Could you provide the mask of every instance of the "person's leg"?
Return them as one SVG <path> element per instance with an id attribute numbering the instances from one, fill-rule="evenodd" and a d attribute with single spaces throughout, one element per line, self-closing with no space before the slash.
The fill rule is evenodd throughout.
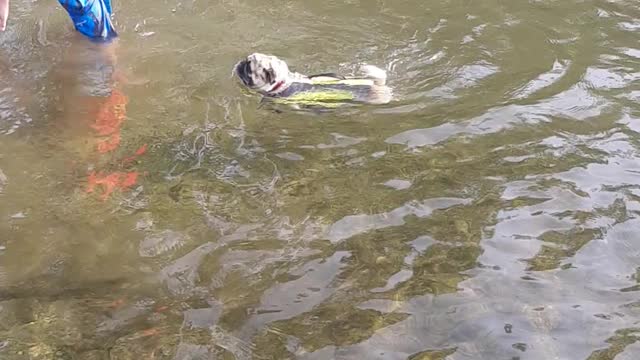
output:
<path id="1" fill-rule="evenodd" d="M 110 15 L 112 13 L 111 0 L 104 0 L 104 3 Z"/>
<path id="2" fill-rule="evenodd" d="M 71 91 L 64 91 L 67 95 L 63 102 L 66 110 L 64 118 L 71 126 L 88 123 L 95 138 L 93 156 L 86 154 L 98 162 L 93 164 L 94 170 L 87 175 L 87 192 L 93 192 L 97 186 L 102 188 L 102 199 L 106 199 L 115 189 L 125 190 L 136 184 L 139 174 L 135 171 L 117 171 L 104 172 L 99 170 L 101 159 L 108 160 L 109 158 L 96 155 L 116 152 L 120 146 L 122 125 L 126 118 L 127 96 L 120 91 L 116 77 L 116 57 L 117 35 L 110 18 L 112 9 L 110 0 L 59 0 L 60 4 L 66 9 L 77 31 L 94 42 L 74 42 L 68 52 L 64 64 L 72 84 Z M 124 158 L 123 163 L 143 154 L 146 150 L 146 146 L 142 146 L 134 155 Z"/>
<path id="3" fill-rule="evenodd" d="M 91 168 L 86 177 L 86 193 L 97 193 L 102 200 L 106 200 L 115 191 L 127 191 L 139 181 L 139 173 L 131 166 L 132 160 L 144 154 L 146 147 L 142 146 L 134 153 L 124 153 L 120 142 L 125 140 L 121 131 L 127 119 L 127 106 L 129 100 L 116 77 L 116 52 L 119 41 L 101 42 L 90 42 L 78 35 L 67 50 L 61 66 L 66 79 L 60 79 L 59 83 L 67 85 L 59 90 L 63 95 L 61 99 L 61 125 L 69 133 L 67 137 L 71 139 L 68 144 L 79 156 L 77 164 L 84 169 Z"/>
<path id="4" fill-rule="evenodd" d="M 68 13 L 77 31 L 93 40 L 98 40 L 102 41 L 111 39 L 117 37 L 117 34 L 111 20 L 111 15 L 112 9 L 110 0 L 58 0 Z"/>

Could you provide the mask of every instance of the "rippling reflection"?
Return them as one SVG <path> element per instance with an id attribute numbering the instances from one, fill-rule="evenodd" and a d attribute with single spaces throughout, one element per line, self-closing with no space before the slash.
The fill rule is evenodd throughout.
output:
<path id="1" fill-rule="evenodd" d="M 94 140 L 81 121 L 62 121 L 70 86 L 65 80 L 75 72 L 63 56 L 81 46 L 60 10 L 46 3 L 15 0 L 11 26 L 0 38 L 0 357 L 4 359 L 443 359 L 550 359 L 623 360 L 640 358 L 640 264 L 640 183 L 638 83 L 640 76 L 638 30 L 640 11 L 633 1 L 497 2 L 349 2 L 197 1 L 159 4 L 148 0 L 116 4 L 116 22 L 122 36 L 116 55 L 122 90 L 128 98 L 126 118 L 120 130 L 120 147 L 103 158 L 89 150 Z M 270 111 L 239 89 L 229 75 L 237 60 L 253 50 L 278 54 L 300 72 L 352 71 L 360 61 L 386 67 L 397 98 L 389 105 L 321 115 Z M 114 190 L 106 200 L 87 194 L 87 173 L 97 170 L 140 173 L 137 184 Z M 145 156 L 129 157 L 143 147 Z"/>

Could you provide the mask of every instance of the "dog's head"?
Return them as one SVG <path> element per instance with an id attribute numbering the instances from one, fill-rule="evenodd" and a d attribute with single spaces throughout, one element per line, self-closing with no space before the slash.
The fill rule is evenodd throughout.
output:
<path id="1" fill-rule="evenodd" d="M 240 79 L 245 86 L 249 88 L 260 92 L 266 95 L 273 95 L 283 90 L 290 81 L 290 72 L 287 64 L 275 56 L 271 56 L 258 53 L 255 53 L 250 55 L 245 59 L 236 64 L 234 72 Z"/>

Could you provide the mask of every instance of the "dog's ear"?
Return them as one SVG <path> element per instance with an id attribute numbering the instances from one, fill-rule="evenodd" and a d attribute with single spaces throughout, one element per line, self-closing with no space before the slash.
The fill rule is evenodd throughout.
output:
<path id="1" fill-rule="evenodd" d="M 252 79 L 252 73 L 250 63 L 250 61 L 246 60 L 242 60 L 236 65 L 235 70 L 236 73 L 241 80 L 248 86 L 253 86 L 254 84 L 253 80 Z"/>

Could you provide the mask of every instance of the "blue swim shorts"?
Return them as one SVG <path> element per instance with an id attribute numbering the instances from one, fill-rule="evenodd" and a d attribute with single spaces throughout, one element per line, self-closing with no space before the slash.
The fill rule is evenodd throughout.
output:
<path id="1" fill-rule="evenodd" d="M 102 41 L 108 41 L 118 36 L 111 21 L 111 0 L 58 0 L 68 13 L 72 20 L 77 31 L 93 40 Z"/>

